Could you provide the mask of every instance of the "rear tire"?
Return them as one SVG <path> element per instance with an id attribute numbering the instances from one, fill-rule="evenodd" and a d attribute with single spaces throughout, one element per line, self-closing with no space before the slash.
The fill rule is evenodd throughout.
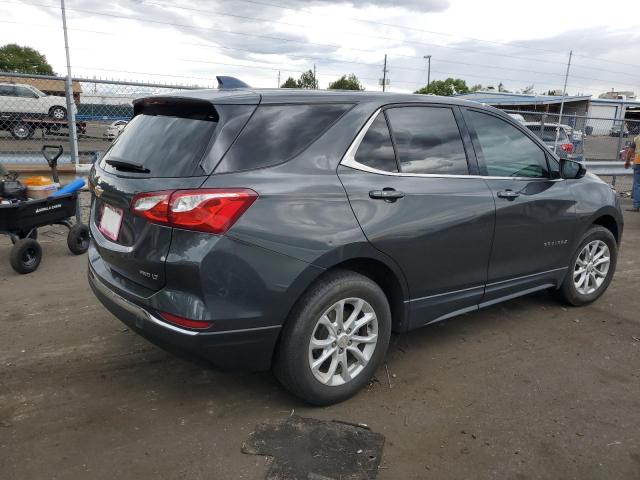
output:
<path id="1" fill-rule="evenodd" d="M 42 257 L 42 251 L 39 243 L 34 239 L 20 239 L 12 248 L 10 255 L 10 262 L 12 267 L 17 273 L 26 274 L 33 272 L 38 268 Z"/>
<path id="2" fill-rule="evenodd" d="M 559 299 L 572 306 L 582 306 L 591 303 L 600 297 L 607 289 L 614 275 L 617 261 L 618 247 L 613 234 L 607 229 L 601 226 L 594 225 L 585 233 L 571 259 L 568 271 L 558 292 Z"/>
<path id="3" fill-rule="evenodd" d="M 90 239 L 89 229 L 87 225 L 83 224 L 74 224 L 69 231 L 67 239 L 67 245 L 72 254 L 79 255 L 84 254 L 88 250 Z"/>
<path id="4" fill-rule="evenodd" d="M 391 332 L 391 315 L 388 300 L 379 286 L 369 278 L 354 272 L 336 270 L 319 279 L 296 303 L 282 332 L 274 364 L 274 372 L 282 384 L 292 393 L 309 403 L 317 405 L 329 405 L 345 400 L 355 394 L 369 382 L 385 358 Z M 339 312 L 343 312 L 338 321 Z"/>
<path id="5" fill-rule="evenodd" d="M 25 123 L 21 122 L 17 122 L 11 127 L 10 132 L 13 138 L 17 140 L 26 140 L 30 139 L 33 135 L 36 129 Z"/>

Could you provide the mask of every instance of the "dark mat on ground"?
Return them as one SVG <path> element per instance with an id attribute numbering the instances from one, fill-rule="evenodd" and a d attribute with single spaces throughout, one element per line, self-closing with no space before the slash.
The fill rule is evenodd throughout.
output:
<path id="1" fill-rule="evenodd" d="M 372 432 L 368 427 L 335 421 L 326 421 L 290 415 L 286 420 L 272 424 L 267 423 L 258 425 L 241 448 L 243 453 L 273 456 L 273 462 L 266 478 L 270 480 L 367 480 L 376 478 L 380 462 L 385 438 L 382 434 Z"/>

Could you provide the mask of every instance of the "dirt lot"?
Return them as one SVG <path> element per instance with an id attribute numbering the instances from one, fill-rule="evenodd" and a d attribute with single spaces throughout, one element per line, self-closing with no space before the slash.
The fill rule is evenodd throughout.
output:
<path id="1" fill-rule="evenodd" d="M 262 479 L 268 468 L 268 458 L 241 454 L 241 445 L 257 423 L 285 418 L 293 410 L 301 416 L 366 423 L 387 437 L 379 479 L 640 479 L 640 215 L 629 213 L 617 275 L 609 291 L 594 305 L 580 309 L 564 308 L 543 292 L 395 338 L 388 357 L 389 378 L 383 368 L 369 390 L 340 405 L 326 408 L 309 408 L 282 390 L 270 373 L 223 373 L 184 362 L 158 349 L 132 333 L 97 303 L 85 282 L 86 258 L 69 255 L 62 236 L 54 231 L 42 236 L 45 254 L 40 270 L 29 276 L 16 276 L 8 264 L 9 244 L 1 238 L 0 243 L 0 479 L 28 479 Z"/>

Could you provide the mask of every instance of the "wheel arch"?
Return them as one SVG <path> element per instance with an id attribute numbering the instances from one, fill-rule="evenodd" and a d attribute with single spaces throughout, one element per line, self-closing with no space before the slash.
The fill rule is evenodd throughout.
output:
<path id="1" fill-rule="evenodd" d="M 623 225 L 618 213 L 615 209 L 604 209 L 599 211 L 593 216 L 589 226 L 598 225 L 608 229 L 614 237 L 618 245 L 620 244 L 622 235 Z"/>
<path id="2" fill-rule="evenodd" d="M 347 270 L 356 272 L 369 278 L 378 284 L 386 295 L 390 305 L 392 316 L 392 330 L 398 332 L 407 330 L 409 323 L 409 315 L 405 300 L 410 298 L 408 286 L 401 270 L 393 261 L 372 247 L 368 244 L 361 244 L 356 246 L 340 248 L 328 253 L 320 258 L 298 277 L 297 281 L 289 288 L 288 296 L 293 299 L 288 307 L 286 316 L 282 326 L 287 322 L 294 307 L 301 297 L 322 277 L 336 270 Z"/>

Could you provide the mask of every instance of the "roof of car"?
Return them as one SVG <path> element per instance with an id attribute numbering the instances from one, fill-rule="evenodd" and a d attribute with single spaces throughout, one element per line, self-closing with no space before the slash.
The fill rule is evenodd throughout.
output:
<path id="1" fill-rule="evenodd" d="M 450 97 L 444 97 L 429 95 L 398 93 L 321 90 L 297 89 L 250 89 L 246 88 L 234 89 L 223 89 L 183 90 L 169 95 L 160 95 L 161 97 L 186 98 L 204 100 L 219 104 L 255 104 L 259 103 L 266 104 L 295 103 L 362 103 L 369 102 L 392 103 L 440 103 L 478 107 L 479 103 Z"/>

